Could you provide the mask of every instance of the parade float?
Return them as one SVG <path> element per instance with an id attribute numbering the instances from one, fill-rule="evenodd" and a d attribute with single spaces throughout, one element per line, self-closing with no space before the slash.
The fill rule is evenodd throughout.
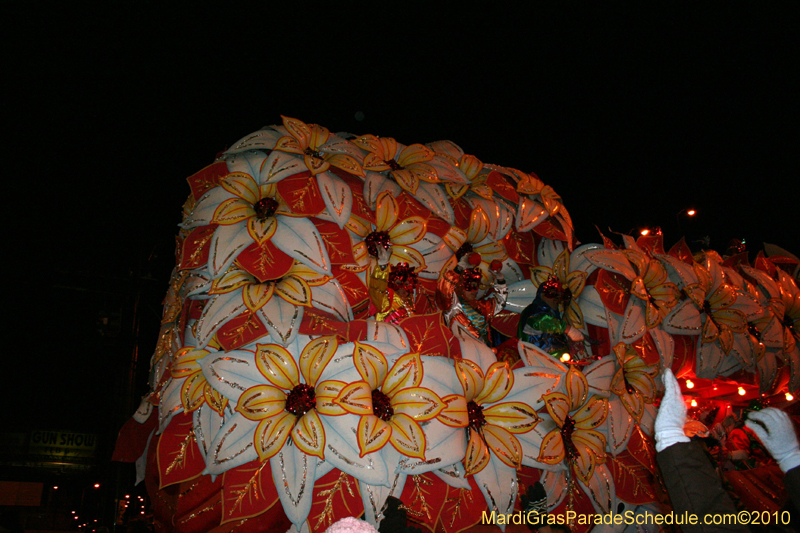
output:
<path id="1" fill-rule="evenodd" d="M 151 363 L 150 392 L 120 434 L 116 458 L 137 462 L 137 477 L 148 485 L 157 528 L 164 531 L 323 531 L 341 517 L 356 516 L 378 525 L 388 496 L 399 498 L 418 527 L 432 531 L 459 532 L 480 522 L 484 512 L 502 515 L 521 510 L 520 497 L 538 480 L 544 486 L 549 513 L 650 513 L 669 508 L 659 477 L 652 437 L 662 369 L 672 368 L 687 395 L 695 432 L 702 432 L 734 407 L 754 400 L 786 408 L 800 385 L 800 302 L 797 261 L 791 254 L 721 255 L 710 250 L 693 253 L 682 240 L 667 249 L 659 231 L 646 236 L 598 235 L 599 244 L 579 244 L 562 198 L 534 174 L 483 162 L 448 141 L 404 145 L 391 138 L 332 133 L 323 127 L 284 117 L 282 125 L 267 127 L 240 139 L 208 166 L 187 179 L 190 187 L 177 240 L 176 264 L 165 300 L 161 331 Z M 572 524 L 577 532 L 610 526 Z"/>

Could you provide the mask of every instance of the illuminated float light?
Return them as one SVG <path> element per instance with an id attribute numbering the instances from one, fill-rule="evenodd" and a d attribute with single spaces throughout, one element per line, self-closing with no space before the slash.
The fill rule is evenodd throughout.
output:
<path id="1" fill-rule="evenodd" d="M 697 407 L 697 405 L 698 405 L 696 400 L 694 399 L 692 399 L 691 402 L 691 406 L 693 407 Z"/>
<path id="2" fill-rule="evenodd" d="M 96 489 L 100 488 L 100 484 L 98 483 L 96 483 L 93 485 L 95 489 Z"/>
<path id="3" fill-rule="evenodd" d="M 646 228 L 645 228 L 641 230 L 640 233 L 643 236 L 647 236 L 650 232 L 650 230 Z"/>
<path id="4" fill-rule="evenodd" d="M 59 487 L 57 486 L 53 486 L 53 490 L 58 490 Z"/>
<path id="5" fill-rule="evenodd" d="M 687 388 L 690 389 L 694 388 L 694 384 L 691 380 L 687 379 L 685 383 Z"/>
<path id="6" fill-rule="evenodd" d="M 740 386 L 738 389 L 738 393 L 740 396 L 744 396 L 746 393 L 745 389 L 744 388 Z"/>
<path id="7" fill-rule="evenodd" d="M 789 392 L 788 391 L 785 395 L 787 401 L 792 401 L 794 399 L 793 395 Z"/>
<path id="8" fill-rule="evenodd" d="M 688 209 L 690 210 L 687 210 L 687 215 L 690 216 L 694 216 L 696 214 L 696 210 L 692 209 Z"/>
<path id="9" fill-rule="evenodd" d="M 130 498 L 130 495 L 125 495 L 125 498 L 128 499 Z"/>
<path id="10" fill-rule="evenodd" d="M 570 354 L 565 352 L 561 357 L 560 360 L 562 362 L 566 362 L 570 361 L 571 357 Z"/>

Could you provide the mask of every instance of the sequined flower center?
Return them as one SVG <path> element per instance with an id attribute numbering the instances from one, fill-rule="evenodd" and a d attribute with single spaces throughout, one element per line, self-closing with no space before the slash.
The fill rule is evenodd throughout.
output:
<path id="1" fill-rule="evenodd" d="M 567 416 L 562 426 L 560 431 L 565 450 L 566 456 L 570 459 L 574 459 L 578 457 L 578 453 L 571 437 L 575 429 L 575 423 L 571 416 Z"/>
<path id="2" fill-rule="evenodd" d="M 316 397 L 314 388 L 306 384 L 298 384 L 290 391 L 286 398 L 285 410 L 297 417 L 301 417 L 314 408 L 316 404 Z"/>
<path id="3" fill-rule="evenodd" d="M 390 236 L 388 232 L 384 231 L 375 231 L 366 236 L 365 241 L 367 248 L 369 254 L 374 257 L 377 257 L 377 251 L 378 247 L 383 247 L 384 249 L 388 249 L 390 244 Z"/>
<path id="4" fill-rule="evenodd" d="M 274 215 L 279 205 L 277 201 L 271 198 L 267 197 L 260 200 L 253 206 L 255 213 L 256 218 L 260 220 L 264 220 Z"/>
<path id="5" fill-rule="evenodd" d="M 483 412 L 483 408 L 472 400 L 467 403 L 467 408 L 469 424 L 469 427 L 478 430 L 486 424 L 486 420 Z"/>
<path id="6" fill-rule="evenodd" d="M 386 163 L 390 168 L 393 171 L 402 170 L 403 168 L 402 166 L 398 164 L 396 160 L 392 159 L 388 161 L 386 161 Z"/>
<path id="7" fill-rule="evenodd" d="M 372 392 L 372 402 L 374 415 L 386 422 L 390 421 L 394 414 L 394 410 L 391 405 L 389 397 L 378 389 L 374 389 Z"/>

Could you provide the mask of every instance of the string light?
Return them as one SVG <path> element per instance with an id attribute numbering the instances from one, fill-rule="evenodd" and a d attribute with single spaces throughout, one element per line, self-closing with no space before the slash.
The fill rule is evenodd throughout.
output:
<path id="1" fill-rule="evenodd" d="M 570 354 L 565 352 L 561 357 L 560 360 L 562 362 L 566 362 L 570 361 L 571 357 Z"/>
<path id="2" fill-rule="evenodd" d="M 738 393 L 740 396 L 744 396 L 746 393 L 745 389 L 744 388 L 740 386 L 738 389 Z"/>
<path id="3" fill-rule="evenodd" d="M 694 384 L 691 380 L 687 379 L 685 383 L 687 388 L 690 389 L 694 388 Z"/>
<path id="4" fill-rule="evenodd" d="M 647 236 L 650 232 L 650 230 L 646 228 L 645 228 L 641 230 L 640 233 L 643 236 Z"/>
<path id="5" fill-rule="evenodd" d="M 696 214 L 696 210 L 692 209 L 690 209 L 687 211 L 687 215 L 690 216 L 694 216 Z"/>
<path id="6" fill-rule="evenodd" d="M 793 395 L 789 392 L 788 391 L 785 395 L 787 401 L 792 401 L 794 399 Z"/>
<path id="7" fill-rule="evenodd" d="M 691 402 L 691 406 L 693 407 L 697 407 L 697 401 L 694 399 L 692 399 Z"/>

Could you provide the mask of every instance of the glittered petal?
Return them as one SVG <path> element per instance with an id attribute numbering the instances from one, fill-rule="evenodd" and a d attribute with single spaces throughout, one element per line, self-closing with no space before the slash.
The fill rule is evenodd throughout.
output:
<path id="1" fill-rule="evenodd" d="M 712 320 L 706 317 L 702 332 L 702 344 L 712 343 L 718 339 L 720 331 L 716 323 Z"/>
<path id="2" fill-rule="evenodd" d="M 587 447 L 576 445 L 576 447 L 578 454 L 574 461 L 574 468 L 578 478 L 585 484 L 589 484 L 594 472 L 597 461 L 595 456 Z"/>
<path id="3" fill-rule="evenodd" d="M 383 382 L 388 372 L 388 363 L 382 352 L 376 348 L 356 341 L 353 355 L 354 365 L 363 379 L 368 385 L 370 390 L 378 389 Z"/>
<path id="4" fill-rule="evenodd" d="M 350 217 L 353 203 L 353 197 L 350 188 L 341 178 L 330 172 L 324 172 L 316 175 L 319 189 L 327 209 L 327 214 L 332 217 L 339 227 L 343 229 Z"/>
<path id="5" fill-rule="evenodd" d="M 364 177 L 365 173 L 360 163 L 352 156 L 345 154 L 333 154 L 325 157 L 326 161 L 331 165 L 351 174 L 355 176 Z"/>
<path id="6" fill-rule="evenodd" d="M 212 238 L 209 253 L 208 269 L 212 277 L 217 277 L 228 269 L 241 251 L 253 244 L 253 240 L 247 230 L 246 223 L 241 221 L 241 223 L 228 226 L 220 226 L 216 229 Z"/>
<path id="7" fill-rule="evenodd" d="M 374 452 L 384 447 L 389 441 L 393 431 L 390 425 L 374 415 L 365 415 L 360 418 L 357 429 L 357 440 L 361 457 Z"/>
<path id="8" fill-rule="evenodd" d="M 392 255 L 390 260 L 392 264 L 397 264 L 401 262 L 407 262 L 411 268 L 415 270 L 425 269 L 426 265 L 424 258 L 420 252 L 413 248 L 404 246 L 393 246 L 392 251 Z"/>
<path id="9" fill-rule="evenodd" d="M 426 222 L 422 217 L 414 216 L 403 220 L 389 230 L 389 234 L 392 244 L 399 245 L 409 245 L 420 241 L 426 232 Z"/>
<path id="10" fill-rule="evenodd" d="M 338 348 L 338 343 L 335 336 L 323 336 L 310 341 L 304 348 L 300 357 L 300 370 L 304 378 L 306 383 L 315 388 L 318 379 Z"/>
<path id="11" fill-rule="evenodd" d="M 238 223 L 256 215 L 252 204 L 239 198 L 231 198 L 222 202 L 217 208 L 214 213 L 211 223 L 226 226 Z"/>
<path id="12" fill-rule="evenodd" d="M 554 392 L 543 397 L 547 411 L 559 427 L 563 425 L 570 411 L 570 404 L 568 396 L 562 393 Z"/>
<path id="13" fill-rule="evenodd" d="M 203 374 L 198 371 L 185 379 L 181 388 L 180 398 L 184 411 L 188 413 L 200 407 L 204 402 L 204 389 L 207 383 Z"/>
<path id="14" fill-rule="evenodd" d="M 350 413 L 358 415 L 373 415 L 372 390 L 366 382 L 362 381 L 358 381 L 347 385 L 343 387 L 337 397 L 333 400 L 336 405 Z"/>
<path id="15" fill-rule="evenodd" d="M 203 310 L 200 318 L 196 323 L 196 342 L 199 347 L 205 347 L 211 340 L 218 329 L 241 313 L 247 309 L 239 293 L 234 292 L 216 296 Z"/>
<path id="16" fill-rule="evenodd" d="M 488 234 L 489 230 L 489 217 L 482 207 L 479 206 L 472 210 L 469 226 L 467 232 L 467 240 L 471 243 L 478 243 L 484 240 Z"/>
<path id="17" fill-rule="evenodd" d="M 347 385 L 345 382 L 336 380 L 327 380 L 318 384 L 315 390 L 316 398 L 316 409 L 319 414 L 329 416 L 340 416 L 347 412 L 340 406 L 335 403 L 336 398 L 339 396 L 343 388 Z"/>
<path id="18" fill-rule="evenodd" d="M 259 458 L 262 462 L 272 457 L 279 452 L 289 437 L 296 421 L 296 417 L 287 411 L 282 411 L 278 415 L 261 420 L 258 425 L 254 434 L 253 441 L 255 448 Z"/>
<path id="19" fill-rule="evenodd" d="M 536 461 L 550 465 L 554 465 L 562 462 L 565 457 L 565 450 L 563 441 L 560 433 L 560 429 L 556 428 L 549 432 L 543 439 L 539 455 Z"/>
<path id="20" fill-rule="evenodd" d="M 214 438 L 209 448 L 209 452 L 206 458 L 206 472 L 212 475 L 217 475 L 258 458 L 254 445 L 254 432 L 258 426 L 257 422 L 245 419 L 241 414 L 236 413 L 225 422 Z"/>
<path id="21" fill-rule="evenodd" d="M 248 309 L 252 311 L 256 311 L 265 305 L 272 297 L 274 290 L 274 285 L 270 283 L 249 284 L 245 286 L 242 293 L 243 301 Z"/>
<path id="22" fill-rule="evenodd" d="M 400 185 L 405 190 L 412 194 L 415 194 L 419 186 L 419 180 L 412 171 L 403 169 L 404 170 L 397 170 L 391 171 L 390 175 L 394 178 L 398 185 Z"/>
<path id="23" fill-rule="evenodd" d="M 469 421 L 467 409 L 467 405 L 465 397 L 461 395 L 449 395 L 442 398 L 445 407 L 438 416 L 438 420 L 449 426 L 458 428 L 467 426 Z"/>
<path id="24" fill-rule="evenodd" d="M 251 205 L 255 204 L 259 199 L 259 190 L 258 185 L 254 179 L 248 174 L 241 172 L 236 172 L 227 175 L 220 180 L 220 184 L 224 189 L 240 198 Z"/>
<path id="25" fill-rule="evenodd" d="M 286 390 L 290 390 L 299 383 L 299 372 L 296 364 L 290 352 L 282 346 L 275 344 L 257 344 L 256 357 L 256 361 L 257 367 L 264 377 L 268 379 L 271 383 L 280 388 Z"/>
<path id="26" fill-rule="evenodd" d="M 508 466 L 516 468 L 520 466 L 522 454 L 522 448 L 518 440 L 511 433 L 500 427 L 489 425 L 483 427 L 483 434 L 487 444 L 494 453 L 496 457 Z"/>
<path id="27" fill-rule="evenodd" d="M 272 243 L 285 253 L 321 274 L 330 274 L 330 260 L 321 235 L 312 221 L 304 218 L 277 216 L 278 223 L 276 231 L 271 240 Z"/>
<path id="28" fill-rule="evenodd" d="M 404 414 L 420 422 L 434 418 L 444 409 L 445 405 L 436 393 L 426 388 L 420 387 L 410 387 L 397 391 L 391 398 L 391 406 L 396 414 Z"/>
<path id="29" fill-rule="evenodd" d="M 423 375 L 423 368 L 419 353 L 411 353 L 403 356 L 398 359 L 388 372 L 380 390 L 391 399 L 397 393 L 402 389 L 413 387 L 418 387 L 422 381 Z"/>
<path id="30" fill-rule="evenodd" d="M 235 410 L 243 415 L 247 419 L 255 421 L 262 420 L 276 415 L 283 411 L 285 407 L 286 396 L 285 392 L 275 387 L 267 385 L 258 385 L 248 389 L 240 395 Z"/>
<path id="31" fill-rule="evenodd" d="M 277 222 L 274 217 L 269 217 L 265 219 L 259 219 L 255 217 L 252 217 L 247 219 L 247 227 L 248 233 L 253 240 L 255 242 L 260 245 L 272 238 L 276 230 Z"/>
<path id="32" fill-rule="evenodd" d="M 483 410 L 483 414 L 488 424 L 495 426 L 501 427 L 512 433 L 525 433 L 532 430 L 541 420 L 534 409 L 530 406 L 521 402 L 505 402 L 493 405 Z"/>
<path id="33" fill-rule="evenodd" d="M 319 416 L 316 411 L 312 409 L 304 415 L 298 420 L 291 433 L 293 443 L 302 451 L 306 454 L 324 459 L 325 437 L 325 432 Z"/>
<path id="34" fill-rule="evenodd" d="M 290 117 L 281 116 L 284 126 L 291 136 L 297 140 L 300 146 L 304 149 L 310 146 L 312 135 L 312 127 L 301 121 Z"/>
<path id="35" fill-rule="evenodd" d="M 467 402 L 474 400 L 477 395 L 484 389 L 484 378 L 479 366 L 475 363 L 466 359 L 455 361 L 456 370 L 456 374 L 463 388 L 465 397 Z"/>
<path id="36" fill-rule="evenodd" d="M 676 306 L 670 313 L 663 322 L 662 326 L 668 333 L 688 335 L 695 335 L 701 332 L 702 326 L 702 319 L 698 309 L 691 300 L 687 299 Z"/>
<path id="37" fill-rule="evenodd" d="M 387 231 L 395 225 L 397 221 L 397 214 L 399 210 L 397 202 L 389 190 L 380 194 L 377 199 L 376 216 L 376 231 L 383 232 Z"/>
<path id="38" fill-rule="evenodd" d="M 187 377 L 198 372 L 201 368 L 198 361 L 206 357 L 211 352 L 203 349 L 196 349 L 192 347 L 186 347 L 175 353 L 175 358 L 171 370 L 172 377 L 178 379 Z"/>
<path id="39" fill-rule="evenodd" d="M 236 289 L 256 282 L 255 278 L 244 270 L 233 269 L 223 274 L 223 276 L 214 280 L 207 294 L 213 295 L 229 293 Z"/>
<path id="40" fill-rule="evenodd" d="M 747 326 L 747 319 L 744 313 L 737 309 L 726 308 L 714 311 L 713 314 L 714 320 L 719 324 L 737 333 L 744 333 Z"/>
<path id="41" fill-rule="evenodd" d="M 566 391 L 569 398 L 570 406 L 569 411 L 573 411 L 583 405 L 586 399 L 588 392 L 588 383 L 585 376 L 576 367 L 571 367 L 567 373 L 565 381 Z"/>
<path id="42" fill-rule="evenodd" d="M 464 460 L 466 470 L 465 475 L 467 476 L 476 474 L 485 468 L 489 462 L 490 458 L 490 452 L 483 439 L 475 430 L 470 429 L 470 438 L 467 447 Z"/>
<path id="43" fill-rule="evenodd" d="M 484 381 L 484 386 L 475 399 L 478 404 L 488 404 L 497 402 L 504 398 L 509 392 L 513 386 L 514 382 L 514 375 L 506 362 L 495 362 L 486 370 Z"/>
<path id="44" fill-rule="evenodd" d="M 426 439 L 425 434 L 417 422 L 407 415 L 401 414 L 395 414 L 390 421 L 391 429 L 390 442 L 401 454 L 425 460 Z"/>
<path id="45" fill-rule="evenodd" d="M 599 396 L 592 396 L 588 401 L 573 417 L 576 428 L 589 430 L 594 429 L 602 425 L 606 419 L 608 408 L 608 404 L 606 399 Z"/>
<path id="46" fill-rule="evenodd" d="M 303 317 L 304 307 L 300 306 L 296 306 L 282 298 L 273 298 L 257 312 L 258 317 L 268 330 L 272 339 L 276 340 L 285 346 L 294 340 L 297 336 L 299 327 Z"/>

